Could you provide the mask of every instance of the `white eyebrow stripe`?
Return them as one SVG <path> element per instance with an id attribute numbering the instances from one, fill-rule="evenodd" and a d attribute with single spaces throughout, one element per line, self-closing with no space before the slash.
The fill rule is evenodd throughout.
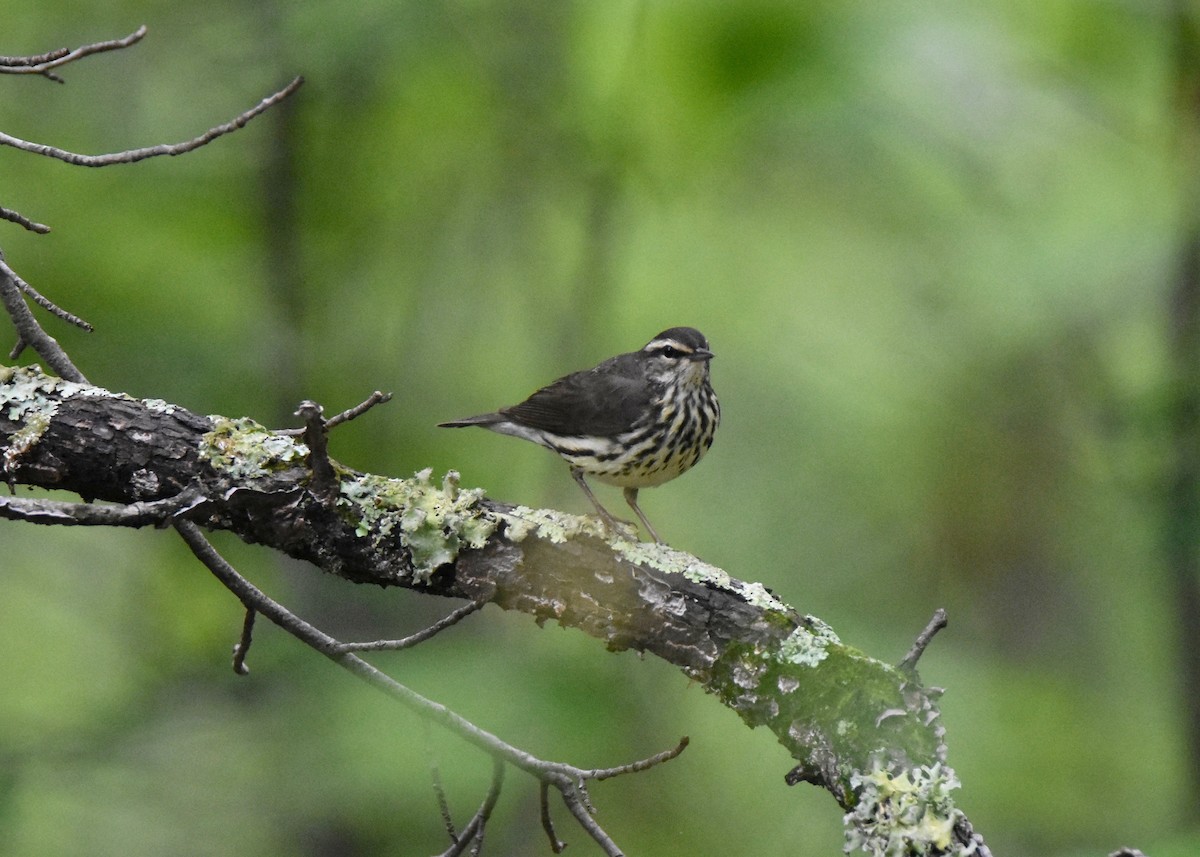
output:
<path id="1" fill-rule="evenodd" d="M 643 350 L 648 351 L 659 350 L 666 347 L 673 347 L 680 351 L 687 353 L 693 353 L 694 349 L 675 339 L 656 339 L 647 344 Z"/>

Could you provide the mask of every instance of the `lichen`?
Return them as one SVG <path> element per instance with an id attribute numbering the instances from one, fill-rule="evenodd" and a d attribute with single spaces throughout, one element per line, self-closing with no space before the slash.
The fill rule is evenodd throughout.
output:
<path id="1" fill-rule="evenodd" d="M 174 414 L 178 407 L 161 399 L 151 398 L 141 400 L 143 404 L 150 410 L 168 415 Z"/>
<path id="2" fill-rule="evenodd" d="M 840 644 L 840 640 L 831 627 L 815 616 L 806 615 L 802 621 L 776 651 L 775 657 L 779 662 L 807 666 L 816 666 L 828 656 L 828 646 L 832 644 Z"/>
<path id="3" fill-rule="evenodd" d="M 482 548 L 497 525 L 495 518 L 481 511 L 477 503 L 483 496 L 483 489 L 460 489 L 458 472 L 448 471 L 439 487 L 431 482 L 432 469 L 424 469 L 409 479 L 398 479 L 372 475 L 358 475 L 342 480 L 338 506 L 357 522 L 356 532 L 359 536 L 382 540 L 399 536 L 410 552 L 416 581 L 425 583 L 439 566 L 452 562 L 464 548 Z"/>
<path id="4" fill-rule="evenodd" d="M 789 613 L 791 608 L 774 597 L 761 583 L 738 580 L 719 568 L 703 562 L 692 555 L 661 544 L 620 540 L 613 543 L 614 550 L 624 559 L 635 564 L 644 565 L 666 572 L 680 574 L 690 581 L 734 593 L 750 604 L 761 609 Z"/>
<path id="5" fill-rule="evenodd" d="M 51 419 L 51 414 L 44 412 L 28 413 L 21 429 L 11 435 L 9 443 L 3 454 L 3 466 L 0 470 L 6 473 L 14 472 L 16 466 L 21 457 L 31 450 L 36 445 L 50 425 Z"/>
<path id="6" fill-rule="evenodd" d="M 235 480 L 260 478 L 300 464 L 307 458 L 309 451 L 305 444 L 290 436 L 277 434 L 249 418 L 233 419 L 217 416 L 209 416 L 215 427 L 201 437 L 200 456 L 215 469 L 228 474 Z"/>
<path id="7" fill-rule="evenodd" d="M 590 536 L 603 539 L 608 538 L 609 534 L 600 520 L 594 517 L 574 515 L 550 509 L 536 509 L 524 506 L 517 506 L 508 511 L 497 511 L 489 514 L 497 521 L 505 523 L 505 536 L 510 542 L 519 543 L 532 534 L 538 538 L 559 544 L 577 536 Z"/>
<path id="8" fill-rule="evenodd" d="M 24 420 L 27 414 L 36 413 L 51 417 L 56 413 L 60 402 L 60 397 L 51 395 L 59 389 L 59 385 L 65 385 L 69 383 L 57 378 L 45 375 L 32 367 L 3 367 L 0 372 L 0 408 L 6 409 L 8 419 L 15 421 Z"/>
<path id="9" fill-rule="evenodd" d="M 22 427 L 11 436 L 3 457 L 3 470 L 10 473 L 19 459 L 34 447 L 45 433 L 64 399 L 85 389 L 82 385 L 44 374 L 34 367 L 0 367 L 0 410 L 9 420 L 22 423 Z"/>
<path id="10" fill-rule="evenodd" d="M 957 857 L 968 857 L 977 850 L 974 842 L 965 845 L 955 840 L 954 827 L 964 816 L 956 807 L 950 792 L 961 786 L 952 769 L 936 763 L 894 772 L 886 767 L 876 767 L 866 773 L 855 773 L 849 778 L 858 802 L 845 817 L 845 853 L 860 850 L 879 857 L 925 857 L 932 854 L 945 854 Z"/>

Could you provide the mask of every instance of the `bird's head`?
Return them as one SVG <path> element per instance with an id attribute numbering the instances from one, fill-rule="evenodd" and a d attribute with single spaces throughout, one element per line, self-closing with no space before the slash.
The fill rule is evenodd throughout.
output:
<path id="1" fill-rule="evenodd" d="M 709 362 L 714 356 L 704 335 L 694 328 L 686 327 L 677 327 L 661 332 L 643 347 L 641 353 L 647 362 L 648 374 L 653 378 L 667 382 L 681 382 L 685 385 L 698 385 L 706 382 L 709 374 Z"/>

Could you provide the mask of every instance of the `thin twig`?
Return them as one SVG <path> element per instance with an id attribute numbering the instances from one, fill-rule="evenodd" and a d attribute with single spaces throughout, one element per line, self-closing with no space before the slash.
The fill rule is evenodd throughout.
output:
<path id="1" fill-rule="evenodd" d="M 325 421 L 325 429 L 332 429 L 363 414 L 376 405 L 388 402 L 392 397 L 392 393 L 384 393 L 380 391 L 374 391 L 366 400 L 354 407 L 346 410 Z M 289 428 L 276 430 L 277 434 L 293 436 L 297 436 L 305 433 L 306 428 Z"/>
<path id="2" fill-rule="evenodd" d="M 58 306 L 40 293 L 26 281 L 25 281 L 10 268 L 9 273 L 14 279 L 21 291 L 28 295 L 34 302 L 60 319 L 90 333 L 94 330 L 93 326 L 88 322 Z"/>
<path id="3" fill-rule="evenodd" d="M 187 490 L 173 497 L 155 501 L 136 502 L 126 505 L 104 505 L 88 503 L 74 503 L 40 498 L 0 497 L 0 518 L 23 521 L 37 524 L 67 526 L 102 526 L 131 527 L 160 526 L 177 515 L 198 506 L 202 499 L 198 493 Z"/>
<path id="4" fill-rule="evenodd" d="M 484 800 L 470 821 L 459 836 L 453 837 L 454 843 L 439 857 L 459 857 L 470 844 L 475 843 L 477 853 L 483 837 L 485 826 L 491 815 L 499 796 L 503 784 L 505 765 L 500 759 L 493 758 L 493 776 Z"/>
<path id="5" fill-rule="evenodd" d="M 579 823 L 600 846 L 608 857 L 624 857 L 623 852 L 594 819 L 577 790 L 573 789 L 565 789 L 560 787 L 564 802 Z"/>
<path id="6" fill-rule="evenodd" d="M 296 91 L 304 82 L 302 77 L 297 77 L 284 88 L 265 98 L 256 105 L 228 122 L 214 127 L 191 140 L 174 144 L 164 144 L 100 155 L 84 155 L 45 145 L 22 140 L 0 131 L 0 144 L 63 161 L 76 166 L 97 167 L 131 163 L 157 156 L 174 156 L 186 153 L 205 145 L 222 136 L 244 127 L 248 122 Z"/>
<path id="7" fill-rule="evenodd" d="M 55 339 L 45 332 L 32 314 L 22 295 L 21 280 L 5 261 L 0 258 L 0 301 L 12 320 L 20 341 L 31 347 L 61 378 L 79 383 L 88 383 L 86 377 L 73 363 Z"/>
<path id="8" fill-rule="evenodd" d="M 17 57 L 0 57 L 0 73 L 11 74 L 39 74 L 61 83 L 62 79 L 56 75 L 48 74 L 50 70 L 70 63 L 89 55 L 126 48 L 140 41 L 147 33 L 146 25 L 142 25 L 134 32 L 123 38 L 98 42 L 82 46 L 73 50 L 64 47 L 39 56 Z"/>
<path id="9" fill-rule="evenodd" d="M 911 649 L 898 666 L 902 670 L 910 672 L 915 669 L 917 662 L 932 639 L 939 631 L 947 626 L 948 622 L 946 611 L 942 608 L 938 608 L 925 628 L 918 636 Z"/>
<path id="10" fill-rule="evenodd" d="M 349 421 L 363 414 L 376 405 L 388 402 L 392 397 L 392 393 L 386 393 L 376 390 L 364 402 L 333 417 L 327 421 L 327 428 L 332 428 Z"/>
<path id="11" fill-rule="evenodd" d="M 681 754 L 688 745 L 690 739 L 684 735 L 676 747 L 639 761 L 616 767 L 601 769 L 596 769 L 584 772 L 584 779 L 602 780 L 625 774 L 640 772 L 675 758 Z"/>
<path id="12" fill-rule="evenodd" d="M 456 624 L 464 618 L 482 608 L 485 602 L 479 601 L 466 604 L 424 629 L 404 638 L 395 640 L 381 640 L 357 643 L 353 642 L 340 643 L 341 652 L 390 651 L 406 649 L 428 640 L 439 632 Z"/>
<path id="13" fill-rule="evenodd" d="M 0 219 L 6 220 L 20 225 L 30 231 L 40 234 L 45 234 L 51 231 L 50 226 L 33 221 L 16 211 L 0 206 Z"/>
<path id="14" fill-rule="evenodd" d="M 561 793 L 568 808 L 588 833 L 610 857 L 621 857 L 621 851 L 591 816 L 579 796 L 575 783 L 588 773 L 574 766 L 541 760 L 486 731 L 445 706 L 422 696 L 351 652 L 343 652 L 342 643 L 298 617 L 249 582 L 213 548 L 195 524 L 185 520 L 175 521 L 175 527 L 194 554 L 247 608 L 253 608 L 284 630 L 330 659 L 340 666 L 424 717 L 438 723 L 465 741 L 555 787 Z"/>
<path id="15" fill-rule="evenodd" d="M 432 748 L 430 737 L 426 727 L 425 743 L 432 784 L 441 818 L 447 834 L 452 842 L 458 842 L 459 839 L 449 806 L 436 757 Z M 422 721 L 424 725 L 428 727 L 427 721 Z"/>
<path id="16" fill-rule="evenodd" d="M 252 608 L 247 607 L 245 615 L 242 630 L 239 640 L 235 645 L 233 649 L 232 666 L 235 673 L 242 676 L 248 675 L 250 671 L 245 661 L 252 643 L 253 629 L 257 612 Z"/>
<path id="17" fill-rule="evenodd" d="M 558 839 L 550 813 L 548 796 L 549 782 L 543 781 L 540 784 L 540 816 L 543 829 L 549 838 L 551 850 L 556 854 L 561 854 L 568 844 Z"/>

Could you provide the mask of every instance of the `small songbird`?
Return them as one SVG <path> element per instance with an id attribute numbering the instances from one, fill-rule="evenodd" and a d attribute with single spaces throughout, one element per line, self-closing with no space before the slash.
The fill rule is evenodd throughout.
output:
<path id="1" fill-rule="evenodd" d="M 556 452 L 569 464 L 572 475 L 608 526 L 616 528 L 617 522 L 597 500 L 585 480 L 585 475 L 624 488 L 624 497 L 656 542 L 662 542 L 637 503 L 638 489 L 663 484 L 690 469 L 710 447 L 720 416 L 720 406 L 710 383 L 709 361 L 714 356 L 704 335 L 690 327 L 674 327 L 659 334 L 638 351 L 614 356 L 593 368 L 569 374 L 540 389 L 519 404 L 493 412 L 439 424 L 443 427 L 477 426 L 532 441 Z"/>

